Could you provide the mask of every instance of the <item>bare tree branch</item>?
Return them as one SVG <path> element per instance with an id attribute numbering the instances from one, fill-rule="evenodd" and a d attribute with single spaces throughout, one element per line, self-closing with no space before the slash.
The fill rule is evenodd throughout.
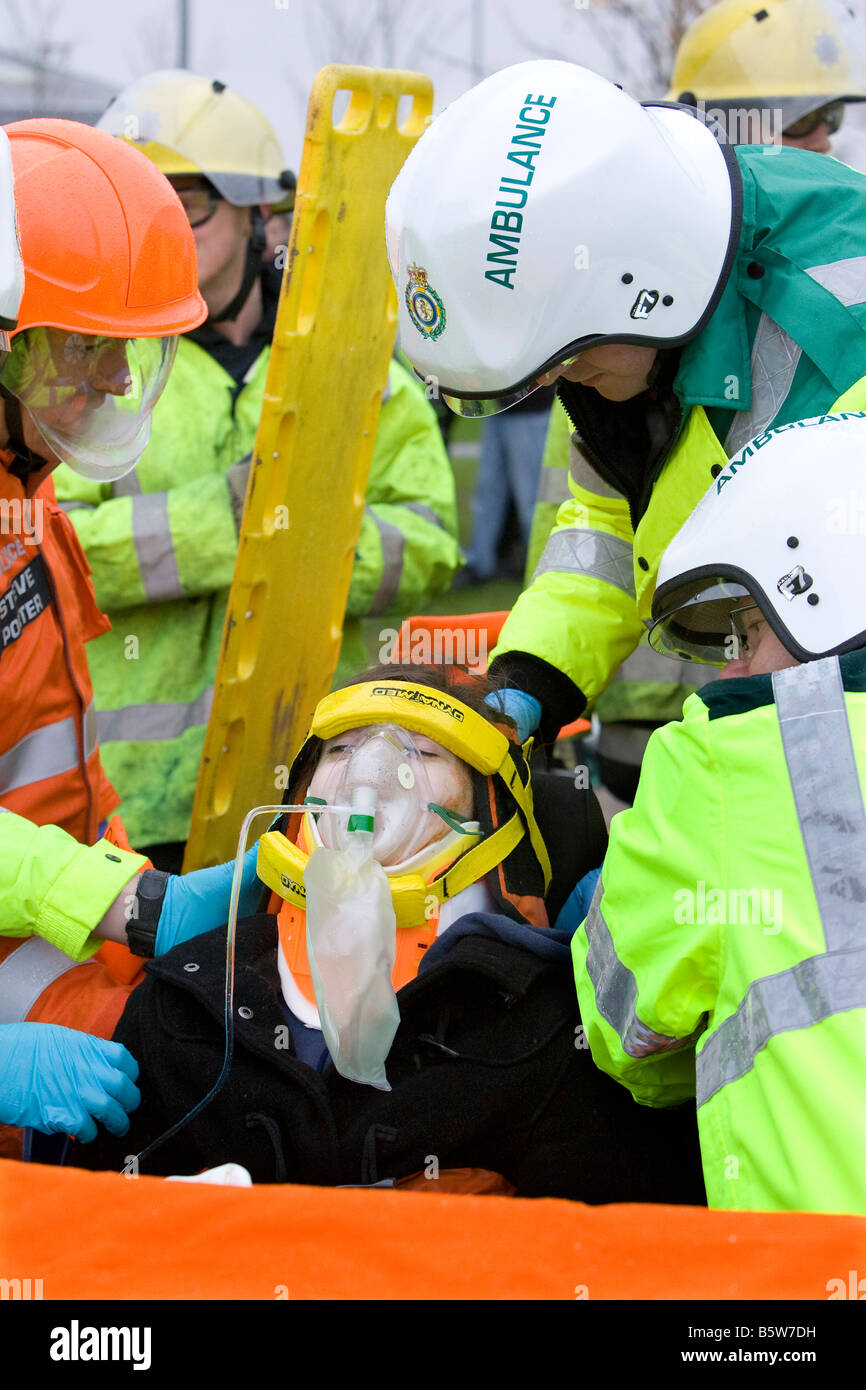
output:
<path id="1" fill-rule="evenodd" d="M 585 13 L 592 23 L 592 35 L 600 40 L 611 58 L 612 64 L 618 64 L 631 84 L 644 87 L 655 96 L 666 90 L 670 80 L 676 50 L 687 28 L 715 0 L 656 0 L 652 14 L 645 0 L 607 0 L 603 8 L 595 7 Z M 623 70 L 624 29 L 632 40 L 637 39 L 640 46 L 637 59 L 625 65 L 629 72 Z"/>

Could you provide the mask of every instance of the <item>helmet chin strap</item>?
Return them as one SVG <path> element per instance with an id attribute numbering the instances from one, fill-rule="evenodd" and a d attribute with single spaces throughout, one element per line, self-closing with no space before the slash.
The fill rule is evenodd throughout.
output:
<path id="1" fill-rule="evenodd" d="M 14 461 L 7 470 L 20 480 L 25 481 L 31 474 L 38 473 L 51 466 L 51 462 L 40 455 L 33 452 L 26 443 L 23 434 L 22 407 L 17 397 L 4 385 L 0 382 L 0 395 L 3 399 L 8 441 L 7 447 L 14 457 Z"/>
<path id="2" fill-rule="evenodd" d="M 216 315 L 210 313 L 207 321 L 216 324 L 235 320 L 246 302 L 254 284 L 262 269 L 262 257 L 266 244 L 265 224 L 259 206 L 254 206 L 250 208 L 251 216 L 251 231 L 247 246 L 243 278 L 237 292 L 225 308 Z"/>

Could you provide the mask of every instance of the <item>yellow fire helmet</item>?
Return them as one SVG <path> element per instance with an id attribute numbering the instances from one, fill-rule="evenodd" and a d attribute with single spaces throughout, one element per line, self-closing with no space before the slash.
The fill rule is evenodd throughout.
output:
<path id="1" fill-rule="evenodd" d="M 278 136 L 268 120 L 252 103 L 227 87 L 223 82 L 180 69 L 156 71 L 129 84 L 110 104 L 98 122 L 99 128 L 134 143 L 168 176 L 199 175 L 207 178 L 226 201 L 240 207 L 268 203 L 277 211 L 289 211 L 294 203 L 295 175 L 286 168 Z"/>
<path id="2" fill-rule="evenodd" d="M 465 762 L 472 769 L 476 832 L 466 836 L 468 848 L 429 883 L 417 872 L 389 878 L 398 928 L 418 926 L 432 893 L 440 905 L 495 869 L 495 879 L 489 879 L 498 899 L 532 920 L 530 904 L 544 898 L 551 880 L 550 859 L 535 818 L 528 760 L 533 740 L 521 746 L 453 693 L 398 679 L 379 679 L 354 685 L 327 695 L 317 706 L 310 732 L 290 770 L 286 801 L 297 805 L 305 795 L 322 742 L 353 729 L 390 723 L 433 739 Z M 257 876 L 282 898 L 303 909 L 307 906 L 303 875 L 308 855 L 294 843 L 302 816 L 295 812 L 283 828 L 269 831 L 259 841 Z"/>
<path id="3" fill-rule="evenodd" d="M 866 101 L 866 65 L 861 22 L 837 0 L 722 0 L 701 14 L 686 31 L 676 54 L 668 99 L 725 108 L 747 104 L 760 109 L 779 108 L 782 130 L 831 101 Z"/>

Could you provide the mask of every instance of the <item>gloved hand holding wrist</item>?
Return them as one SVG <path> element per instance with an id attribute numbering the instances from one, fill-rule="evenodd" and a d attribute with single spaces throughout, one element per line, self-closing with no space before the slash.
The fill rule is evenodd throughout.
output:
<path id="1" fill-rule="evenodd" d="M 518 739 L 521 744 L 538 728 L 542 713 L 541 705 L 534 697 L 523 691 L 515 688 L 503 688 L 492 692 L 485 699 L 484 703 L 490 707 L 497 713 L 511 719 L 515 723 Z"/>
<path id="2" fill-rule="evenodd" d="M 188 874 L 169 876 L 158 922 L 154 955 L 163 955 L 180 943 L 225 924 L 228 920 L 232 880 L 235 860 L 220 865 L 195 871 Z M 256 874 L 257 844 L 249 849 L 244 857 L 238 909 L 239 918 L 255 912 L 263 886 Z"/>
<path id="3" fill-rule="evenodd" d="M 43 1133 L 69 1133 L 83 1143 L 96 1138 L 98 1120 L 113 1134 L 120 1136 L 129 1130 L 128 1112 L 137 1109 L 141 1098 L 135 1083 L 139 1073 L 138 1064 L 123 1045 L 56 1025 L 22 1022 L 0 1026 L 0 1122 L 18 1126 L 29 1126 Z"/>

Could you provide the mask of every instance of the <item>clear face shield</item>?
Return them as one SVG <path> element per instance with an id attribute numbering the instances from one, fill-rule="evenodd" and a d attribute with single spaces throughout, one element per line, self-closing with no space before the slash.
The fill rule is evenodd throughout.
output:
<path id="1" fill-rule="evenodd" d="M 654 603 L 660 610 L 649 633 L 649 644 L 659 653 L 680 660 L 691 660 L 720 667 L 743 654 L 742 643 L 749 624 L 754 622 L 755 600 L 742 584 L 717 578 L 707 578 L 691 582 Z"/>
<path id="2" fill-rule="evenodd" d="M 449 815 L 460 821 L 471 818 L 473 798 L 471 772 L 456 755 L 424 735 L 412 734 L 393 723 L 353 729 L 325 741 L 307 793 L 307 800 L 319 799 L 326 804 L 348 806 L 357 787 L 372 787 L 376 793 L 373 856 L 384 868 L 400 864 L 450 832 Z M 348 812 L 320 817 L 318 829 L 324 847 L 345 850 L 350 840 Z"/>
<path id="3" fill-rule="evenodd" d="M 83 476 L 102 482 L 116 481 L 132 470 L 150 438 L 151 413 L 163 389 L 174 360 L 177 337 L 122 339 L 76 333 L 48 327 L 32 327 L 16 337 L 0 375 L 3 385 L 20 401 L 54 455 Z"/>

